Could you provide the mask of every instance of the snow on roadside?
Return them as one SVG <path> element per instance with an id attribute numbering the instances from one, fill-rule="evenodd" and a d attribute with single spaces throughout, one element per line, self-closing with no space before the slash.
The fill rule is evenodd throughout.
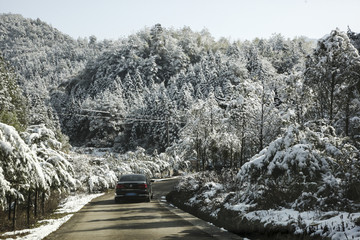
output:
<path id="1" fill-rule="evenodd" d="M 97 194 L 79 194 L 71 196 L 68 197 L 64 202 L 60 204 L 60 208 L 55 212 L 57 213 L 71 213 L 79 211 L 81 208 L 93 199 L 100 196 L 104 194 L 105 193 L 101 193 Z"/>
<path id="2" fill-rule="evenodd" d="M 45 223 L 45 224 L 37 228 L 31 229 L 25 229 L 12 232 L 8 232 L 1 235 L 1 237 L 8 237 L 5 239 L 12 239 L 33 240 L 37 240 L 42 239 L 48 235 L 52 232 L 57 230 L 61 225 L 70 219 L 73 215 L 74 214 L 70 214 L 58 219 L 56 219 L 44 220 L 39 223 Z M 16 235 L 24 235 L 22 234 L 27 234 L 27 235 L 19 237 Z"/>
<path id="3" fill-rule="evenodd" d="M 284 209 L 278 210 L 271 209 L 265 210 L 252 211 L 244 214 L 244 218 L 253 221 L 258 221 L 264 224 L 264 226 L 269 225 L 287 226 L 292 225 L 296 228 L 294 234 L 303 234 L 304 230 L 312 236 L 330 237 L 332 240 L 351 239 L 360 239 L 360 226 L 355 225 L 354 220 L 360 217 L 360 213 L 337 212 L 339 211 L 326 212 L 308 211 L 301 212 L 291 209 Z"/>
<path id="4" fill-rule="evenodd" d="M 55 213 L 68 213 L 68 215 L 58 219 L 49 219 L 38 222 L 44 224 L 39 227 L 31 229 L 25 229 L 11 232 L 3 233 L 0 237 L 8 239 L 27 240 L 37 240 L 42 239 L 51 233 L 57 230 L 60 226 L 71 218 L 75 212 L 79 211 L 81 208 L 93 199 L 104 194 L 102 193 L 98 194 L 79 194 L 67 197 L 60 205 L 60 208 Z M 20 237 L 17 235 L 26 235 Z"/>
<path id="5" fill-rule="evenodd" d="M 253 224 L 254 228 L 258 228 L 260 232 L 263 231 L 278 231 L 284 229 L 296 235 L 302 236 L 302 235 L 327 238 L 333 240 L 353 239 L 360 240 L 360 219 L 359 204 L 355 202 L 350 202 L 351 205 L 346 205 L 342 208 L 332 209 L 322 209 L 316 208 L 310 209 L 292 208 L 278 206 L 275 208 L 258 208 L 257 201 L 244 201 L 239 197 L 256 193 L 245 192 L 235 188 L 237 183 L 232 179 L 236 174 L 227 174 L 226 171 L 219 174 L 210 171 L 193 174 L 189 174 L 181 179 L 175 190 L 180 193 L 177 197 L 181 195 L 185 197 L 180 201 L 185 205 L 199 211 L 216 220 L 224 220 L 222 224 L 227 224 L 231 225 L 231 221 L 227 222 L 226 218 L 221 214 L 233 214 L 233 216 L 239 216 L 237 224 L 243 222 L 247 225 Z M 229 182 L 233 182 L 233 187 L 226 187 Z M 239 231 L 245 231 L 240 226 Z M 234 225 L 235 230 L 239 225 Z"/>

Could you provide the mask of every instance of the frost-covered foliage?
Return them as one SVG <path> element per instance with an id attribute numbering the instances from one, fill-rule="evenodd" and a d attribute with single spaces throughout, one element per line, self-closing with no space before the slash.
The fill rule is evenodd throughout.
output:
<path id="1" fill-rule="evenodd" d="M 85 191 L 94 192 L 102 191 L 109 188 L 114 188 L 120 176 L 124 174 L 133 173 L 139 173 L 144 174 L 151 178 L 159 178 L 172 175 L 185 170 L 188 168 L 187 163 L 176 157 L 172 157 L 165 153 L 148 155 L 143 148 L 139 148 L 134 152 L 130 151 L 124 154 L 113 153 L 107 149 L 88 149 L 79 148 L 75 150 L 78 153 L 72 153 L 72 161 L 75 171 L 75 178 L 79 180 L 81 188 Z"/>
<path id="2" fill-rule="evenodd" d="M 360 34 L 358 33 L 353 32 L 348 26 L 348 29 L 347 34 L 349 38 L 354 46 L 358 51 L 359 53 L 360 51 Z"/>
<path id="3" fill-rule="evenodd" d="M 47 128 L 43 125 L 33 125 L 28 128 L 27 131 L 22 134 L 22 136 L 25 141 L 36 153 L 40 160 L 45 172 L 47 176 L 47 182 L 51 188 L 60 189 L 64 188 L 67 189 L 72 189 L 76 188 L 76 181 L 73 177 L 74 171 L 71 163 L 68 161 L 69 157 L 68 155 L 61 151 L 62 147 L 62 143 L 58 141 L 55 137 L 55 133 L 51 130 Z"/>
<path id="4" fill-rule="evenodd" d="M 220 173 L 210 172 L 204 172 L 188 175 L 183 178 L 175 190 L 184 206 L 213 221 L 220 222 L 226 221 L 232 230 L 245 232 L 250 231 L 240 226 L 250 226 L 260 232 L 285 231 L 295 234 L 301 234 L 318 235 L 335 239 L 341 239 L 345 236 L 356 237 L 360 228 L 358 222 L 359 216 L 360 194 L 360 165 L 359 152 L 346 138 L 338 137 L 335 133 L 335 129 L 322 121 L 305 123 L 303 126 L 297 125 L 290 126 L 284 134 L 242 166 L 238 172 L 226 170 Z M 231 221 L 238 221 L 234 225 Z"/>
<path id="5" fill-rule="evenodd" d="M 65 81 L 72 75 L 82 70 L 88 59 L 95 57 L 105 48 L 109 45 L 111 45 L 111 41 L 98 42 L 94 36 L 89 39 L 84 39 L 80 38 L 76 40 L 47 24 L 39 19 L 29 19 L 17 14 L 0 14 L 0 27 L 1 31 L 0 46 L 0 51 L 6 60 L 14 67 L 17 79 L 21 86 L 29 103 L 29 113 L 26 120 L 31 125 L 44 123 L 52 129 L 59 128 L 57 119 L 54 115 L 50 100 L 50 92 L 56 89 L 58 85 Z"/>
<path id="6" fill-rule="evenodd" d="M 359 151 L 344 139 L 336 136 L 333 128 L 321 122 L 311 122 L 301 126 L 291 126 L 283 136 L 273 142 L 242 167 L 238 174 L 239 192 L 237 201 L 255 205 L 256 209 L 265 209 L 281 207 L 286 207 L 301 210 L 351 210 L 351 200 L 360 201 L 359 187 L 351 190 L 353 184 L 360 184 L 359 180 L 353 181 L 360 178 L 359 172 L 360 166 Z"/>
<path id="7" fill-rule="evenodd" d="M 287 237 L 290 239 L 297 238 L 293 234 L 302 236 L 307 235 L 314 237 L 326 237 L 334 240 L 347 239 L 357 239 L 359 236 L 360 227 L 359 223 L 360 215 L 359 211 L 323 211 L 311 209 L 305 211 L 282 207 L 275 209 L 260 210 L 253 204 L 242 202 L 236 197 L 238 193 L 235 185 L 229 183 L 235 183 L 236 173 L 229 171 L 225 171 L 220 174 L 212 172 L 204 172 L 193 174 L 189 174 L 182 178 L 175 190 L 178 191 L 176 202 L 191 212 L 195 212 L 199 215 L 226 228 L 238 233 L 263 234 L 268 237 L 279 232 L 288 233 Z M 232 200 L 237 199 L 237 201 Z"/>
<path id="8" fill-rule="evenodd" d="M 25 102 L 26 102 L 21 90 L 17 84 L 16 79 L 16 75 L 11 67 L 3 58 L 1 51 L 0 52 L 0 122 L 14 126 L 18 130 L 25 130 L 27 123 L 26 115 L 27 111 Z"/>
<path id="9" fill-rule="evenodd" d="M 325 119 L 329 120 L 339 134 L 358 138 L 353 135 L 359 135 L 358 125 L 356 120 L 359 116 L 359 108 L 360 110 L 359 99 L 360 87 L 359 83 L 360 69 L 360 58 L 358 50 L 354 47 L 346 33 L 337 29 L 318 41 L 317 47 L 314 50 L 313 54 L 307 59 L 306 63 L 305 80 L 304 85 L 306 88 L 307 97 L 313 97 L 314 103 L 308 109 L 307 115 L 313 120 L 321 119 Z"/>
<path id="10" fill-rule="evenodd" d="M 174 190 L 181 192 L 185 196 L 190 196 L 184 204 L 188 206 L 197 208 L 201 211 L 210 215 L 211 217 L 216 218 L 219 211 L 228 197 L 233 195 L 232 191 L 233 187 L 233 183 L 236 177 L 236 172 L 227 170 L 219 174 L 214 172 L 208 171 L 198 173 L 194 174 L 189 174 L 183 177 L 179 183 Z"/>
<path id="11" fill-rule="evenodd" d="M 233 167 L 239 164 L 234 156 L 242 149 L 241 146 L 240 134 L 237 134 L 236 123 L 231 117 L 230 113 L 219 106 L 214 95 L 211 93 L 207 101 L 200 100 L 195 103 L 188 112 L 187 122 L 181 132 L 180 140 L 177 145 L 175 145 L 176 152 L 182 157 L 186 159 L 195 159 L 194 166 L 197 171 L 209 168 Z"/>
<path id="12" fill-rule="evenodd" d="M 179 171 L 185 166 L 187 169 L 187 165 L 177 157 L 172 157 L 165 153 L 157 154 L 156 152 L 151 156 L 145 153 L 145 149 L 139 148 L 134 152 L 128 152 L 122 155 L 105 151 L 94 150 L 94 152 L 79 150 L 83 154 L 78 154 L 74 152 L 67 154 L 62 151 L 62 143 L 57 140 L 54 132 L 43 125 L 33 125 L 28 128 L 26 132 L 19 134 L 13 127 L 0 123 L 0 155 L 1 159 L 0 164 L 0 202 L 3 207 L 7 202 L 7 198 L 11 196 L 25 200 L 23 195 L 30 191 L 40 191 L 49 194 L 51 190 L 66 191 L 75 189 L 92 192 L 102 191 L 110 188 L 114 188 L 118 179 L 122 174 L 129 173 L 142 173 L 152 177 L 158 177 L 167 176 Z"/>
<path id="13" fill-rule="evenodd" d="M 28 132 L 25 132 L 20 135 L 13 127 L 0 123 L 0 163 L 1 203 L 4 205 L 9 197 L 19 198 L 24 200 L 24 194 L 30 191 L 35 191 L 45 192 L 49 194 L 51 190 L 56 190 L 60 191 L 74 189 L 76 186 L 76 180 L 72 177 L 73 171 L 72 166 L 67 159 L 69 157 L 60 151 L 61 143 L 56 140 L 53 132 L 42 125 L 29 127 Z"/>
<path id="14" fill-rule="evenodd" d="M 0 167 L 0 206 L 4 206 L 4 205 L 6 202 L 6 196 L 11 193 L 12 189 L 11 188 L 11 183 L 5 179 L 5 177 L 3 173 L 3 169 L 4 168 Z"/>
<path id="15" fill-rule="evenodd" d="M 128 152 L 122 155 L 109 152 L 108 149 L 104 152 L 95 149 L 94 152 L 79 150 L 82 154 L 71 152 L 67 154 L 61 151 L 62 145 L 55 137 L 55 133 L 43 125 L 34 125 L 29 127 L 26 132 L 21 133 L 21 137 L 13 127 L 0 123 L 0 154 L 1 158 L 0 165 L 0 202 L 3 207 L 7 202 L 7 198 L 11 196 L 25 200 L 24 195 L 30 190 L 46 191 L 49 195 L 51 189 L 60 191 L 77 189 L 92 192 L 96 192 L 114 188 L 118 179 L 122 174 L 131 173 L 142 173 L 152 177 L 159 177 L 168 176 L 188 168 L 185 162 L 177 157 L 172 157 L 165 153 L 149 155 L 145 153 L 145 149 L 139 148 L 134 152 Z"/>
<path id="16" fill-rule="evenodd" d="M 236 177 L 236 172 L 227 170 L 220 173 L 220 174 L 213 171 L 208 171 L 192 174 L 188 174 L 182 177 L 175 189 L 181 196 L 174 197 L 177 199 L 170 199 L 171 202 L 181 202 L 185 208 L 193 209 L 191 211 L 192 213 L 194 209 L 202 216 L 208 216 L 213 219 L 217 219 L 220 210 L 229 197 L 233 196 L 233 183 Z M 172 198 L 170 195 L 174 193 L 173 191 L 168 197 Z"/>
<path id="17" fill-rule="evenodd" d="M 202 118 L 207 121 L 196 123 L 202 129 L 208 129 L 212 119 L 212 125 L 217 130 L 229 124 L 228 130 L 224 133 L 229 141 L 223 146 L 216 146 L 217 139 L 222 137 L 216 133 L 205 140 L 206 132 L 201 133 L 201 137 L 207 148 L 224 150 L 224 154 L 206 148 L 214 161 L 226 157 L 228 162 L 234 162 L 236 153 L 243 159 L 247 159 L 274 139 L 280 132 L 280 126 L 273 123 L 279 121 L 284 122 L 281 117 L 289 111 L 290 96 L 280 93 L 283 76 L 301 69 L 304 57 L 310 50 L 309 44 L 303 39 L 285 39 L 280 36 L 275 36 L 268 40 L 249 42 L 231 42 L 224 39 L 218 42 L 206 31 L 194 32 L 187 28 L 176 30 L 163 28 L 160 24 L 146 28 L 126 38 L 98 57 L 88 62 L 84 70 L 62 85 L 51 97 L 58 113 L 63 129 L 69 135 L 73 145 L 92 147 L 112 147 L 119 152 L 134 151 L 138 145 L 150 152 L 156 150 L 163 152 L 180 138 L 181 130 L 192 112 L 201 105 L 205 106 Z M 224 108 L 231 105 L 224 117 L 216 113 L 217 108 Z M 244 149 L 239 153 L 233 150 L 250 142 L 252 147 Z M 215 112 L 207 112 L 212 104 Z M 241 122 L 236 121 L 240 114 L 243 118 Z M 281 98 L 282 104 L 274 102 Z M 239 101 L 241 104 L 231 104 Z M 242 145 L 239 139 L 244 139 Z"/>
<path id="18" fill-rule="evenodd" d="M 46 189 L 45 177 L 39 160 L 36 154 L 21 138 L 16 130 L 12 127 L 2 123 L 0 123 L 0 167 L 2 170 L 4 189 L 8 190 L 3 194 L 7 197 L 12 195 L 23 199 L 23 193 L 34 188 Z"/>

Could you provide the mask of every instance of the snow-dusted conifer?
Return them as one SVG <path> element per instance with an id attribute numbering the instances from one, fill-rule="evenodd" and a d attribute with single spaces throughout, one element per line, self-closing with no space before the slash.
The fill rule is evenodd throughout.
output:
<path id="1" fill-rule="evenodd" d="M 290 126 L 284 135 L 271 143 L 268 147 L 263 150 L 242 167 L 238 174 L 239 186 L 239 193 L 236 201 L 240 201 L 249 204 L 253 204 L 259 209 L 265 209 L 281 207 L 287 207 L 300 210 L 313 210 L 317 209 L 326 210 L 343 209 L 349 199 L 345 198 L 348 190 L 347 186 L 348 182 L 346 174 L 359 179 L 359 175 L 353 171 L 348 174 L 349 169 L 344 164 L 350 161 L 358 162 L 359 153 L 357 149 L 347 143 L 345 139 L 337 137 L 333 128 L 320 121 L 318 122 L 310 122 L 302 126 Z"/>
<path id="2" fill-rule="evenodd" d="M 45 177 L 41 167 L 41 165 L 36 154 L 22 139 L 14 128 L 6 124 L 0 123 L 0 152 L 1 158 L 0 165 L 6 188 L 6 182 L 10 183 L 10 188 L 6 194 L 22 199 L 25 193 L 31 189 L 39 188 L 40 189 L 46 189 L 47 186 L 45 181 Z"/>
<path id="3" fill-rule="evenodd" d="M 310 117 L 314 119 L 320 118 L 329 120 L 331 124 L 336 127 L 338 132 L 346 135 L 350 135 L 351 122 L 350 120 L 354 115 L 353 109 L 354 101 L 360 90 L 356 87 L 359 82 L 360 70 L 360 58 L 357 49 L 354 47 L 346 34 L 337 29 L 332 31 L 330 34 L 319 40 L 316 48 L 306 63 L 305 84 L 310 97 L 314 98 L 314 104 L 312 108 L 309 112 Z"/>

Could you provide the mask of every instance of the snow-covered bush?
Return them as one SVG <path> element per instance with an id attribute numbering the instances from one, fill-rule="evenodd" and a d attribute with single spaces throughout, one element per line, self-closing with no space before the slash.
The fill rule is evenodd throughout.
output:
<path id="1" fill-rule="evenodd" d="M 91 173 L 93 173 L 89 176 L 88 183 L 89 192 L 92 192 L 103 191 L 110 188 L 114 188 L 116 183 L 118 179 L 118 177 L 113 170 L 111 170 L 108 164 L 103 164 L 99 166 L 93 166 Z"/>
<path id="2" fill-rule="evenodd" d="M 336 210 L 344 209 L 349 201 L 349 191 L 358 191 L 356 184 L 360 183 L 359 153 L 357 149 L 348 143 L 342 138 L 336 136 L 333 128 L 321 122 L 313 122 L 300 126 L 291 126 L 283 136 L 274 141 L 242 167 L 238 174 L 239 187 L 237 197 L 233 199 L 236 202 L 242 202 L 248 204 L 253 204 L 258 209 L 266 209 L 282 207 L 287 207 L 299 210 L 325 210 L 329 209 Z M 359 200 L 359 194 L 356 198 Z"/>
<path id="3" fill-rule="evenodd" d="M 62 145 L 55 137 L 55 133 L 51 130 L 47 128 L 44 124 L 40 124 L 42 125 L 33 125 L 28 127 L 26 132 L 22 133 L 22 136 L 25 142 L 30 146 L 35 144 L 38 145 L 38 148 L 50 148 L 56 150 L 60 150 L 62 146 Z"/>
<path id="4" fill-rule="evenodd" d="M 228 197 L 233 195 L 229 183 L 233 183 L 235 181 L 236 173 L 231 170 L 223 170 L 220 174 L 213 171 L 208 171 L 185 175 L 174 189 L 181 194 L 182 199 L 178 200 L 183 202 L 183 204 L 192 208 L 197 208 L 202 213 L 209 214 L 211 217 L 216 218 L 219 211 Z"/>
<path id="5" fill-rule="evenodd" d="M 359 227 L 359 199 L 358 190 L 360 183 L 359 152 L 355 147 L 348 143 L 346 138 L 337 137 L 334 128 L 323 122 L 310 122 L 301 127 L 297 125 L 289 127 L 283 136 L 274 141 L 266 148 L 244 165 L 237 174 L 230 171 L 225 171 L 220 174 L 212 172 L 203 172 L 185 176 L 179 183 L 175 190 L 168 195 L 168 200 L 178 206 L 203 218 L 218 224 L 234 232 L 257 232 L 271 235 L 280 232 L 292 234 L 328 237 L 332 239 L 341 239 L 358 237 Z"/>

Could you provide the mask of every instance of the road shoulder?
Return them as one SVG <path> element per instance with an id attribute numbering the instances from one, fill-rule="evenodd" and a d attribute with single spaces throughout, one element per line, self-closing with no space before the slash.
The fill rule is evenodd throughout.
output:
<path id="1" fill-rule="evenodd" d="M 217 227 L 207 222 L 179 209 L 163 200 L 159 200 L 160 205 L 168 210 L 174 214 L 180 217 L 190 223 L 197 228 L 202 231 L 205 232 L 210 235 L 216 239 L 244 239 L 239 236 L 228 231 Z"/>

